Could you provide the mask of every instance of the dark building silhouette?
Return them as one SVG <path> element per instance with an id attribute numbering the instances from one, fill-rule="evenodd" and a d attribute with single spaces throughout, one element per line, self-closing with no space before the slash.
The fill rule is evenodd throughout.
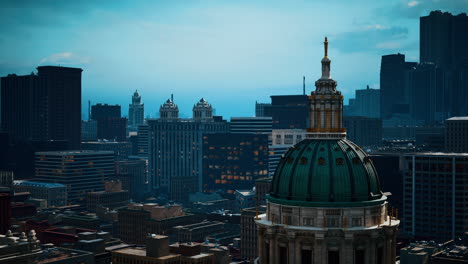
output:
<path id="1" fill-rule="evenodd" d="M 98 120 L 110 118 L 121 118 L 121 106 L 119 105 L 98 104 L 97 104 L 91 107 L 91 119 L 96 120 Z"/>
<path id="2" fill-rule="evenodd" d="M 413 62 L 405 62 L 405 55 L 398 53 L 399 54 L 384 55 L 381 60 L 380 83 L 380 117 L 383 119 L 390 119 L 395 114 L 409 114 L 408 95 L 405 76 L 406 71 L 416 66 L 417 63 Z"/>
<path id="3" fill-rule="evenodd" d="M 80 147 L 81 127 L 81 75 L 82 69 L 78 68 L 74 68 L 50 66 L 39 66 L 37 74 L 32 73 L 31 75 L 19 76 L 12 74 L 1 78 L 1 118 L 2 130 L 9 133 L 13 140 L 65 140 L 69 143 L 68 148 L 78 149 Z"/>
<path id="4" fill-rule="evenodd" d="M 420 57 L 421 63 L 433 63 L 438 70 L 437 77 L 439 78 L 436 83 L 432 82 L 431 85 L 435 87 L 440 94 L 434 95 L 441 101 L 441 105 L 438 105 L 442 112 L 443 116 L 437 119 L 440 121 L 453 116 L 468 116 L 468 79 L 468 45 L 468 16 L 464 13 L 455 16 L 448 12 L 432 11 L 429 16 L 420 17 Z M 439 115 L 440 111 L 435 113 Z M 425 102 L 429 104 L 432 102 Z"/>
<path id="5" fill-rule="evenodd" d="M 444 121 L 449 115 L 449 97 L 447 89 L 445 89 L 446 85 L 444 85 L 444 74 L 440 67 L 439 67 L 433 63 L 421 63 L 406 73 L 407 79 L 407 85 L 409 88 L 409 108 L 410 116 L 415 120 L 422 120 L 428 123 L 433 123 L 436 121 Z"/>
<path id="6" fill-rule="evenodd" d="M 303 129 L 307 128 L 308 106 L 307 95 L 275 95 L 271 97 L 271 104 L 264 104 L 258 107 L 262 108 L 256 110 L 260 116 L 260 114 L 265 117 L 272 117 L 273 123 L 273 129 Z"/>
<path id="7" fill-rule="evenodd" d="M 10 228 L 11 208 L 11 197 L 9 193 L 0 193 L 0 212 L 2 212 L 0 215 L 0 234 L 5 234 Z"/>
<path id="8" fill-rule="evenodd" d="M 127 118 L 121 118 L 121 105 L 96 104 L 91 107 L 91 119 L 98 121 L 97 122 L 97 138 L 100 139 L 112 140 L 121 141 L 126 141 L 128 121 Z"/>
<path id="9" fill-rule="evenodd" d="M 346 129 L 348 138 L 357 144 L 364 147 L 368 147 L 379 146 L 382 141 L 382 123 L 381 119 L 376 118 L 372 118 L 360 116 L 345 116 L 343 120 L 344 122 L 344 126 Z"/>
<path id="10" fill-rule="evenodd" d="M 231 117 L 230 122 L 230 133 L 236 134 L 240 133 L 242 134 L 247 133 L 260 134 L 271 133 L 272 129 L 272 117 Z"/>
<path id="11" fill-rule="evenodd" d="M 255 180 L 268 176 L 268 134 L 242 134 L 220 133 L 218 134 L 207 134 L 203 136 L 203 192 L 214 192 L 220 190 L 226 191 L 229 193 L 234 193 L 236 189 L 251 189 L 254 185 Z"/>
<path id="12" fill-rule="evenodd" d="M 399 208 L 400 212 L 402 212 L 403 204 L 403 176 L 400 170 L 400 153 L 378 153 L 370 155 L 370 156 L 374 166 L 379 176 L 379 180 L 381 185 L 383 189 L 393 194 L 387 197 L 391 207 Z"/>
<path id="13" fill-rule="evenodd" d="M 269 107 L 271 107 L 271 103 L 260 103 L 256 102 L 255 107 L 255 117 L 268 117 L 269 115 L 267 114 L 265 109 Z"/>
<path id="14" fill-rule="evenodd" d="M 104 118 L 106 119 L 101 119 L 96 122 L 98 122 L 97 127 L 97 131 L 98 139 L 114 140 L 119 141 L 127 141 L 127 126 L 128 122 L 127 118 Z"/>
<path id="15" fill-rule="evenodd" d="M 447 152 L 468 153 L 468 117 L 453 117 L 446 120 L 445 135 L 445 149 Z"/>
<path id="16" fill-rule="evenodd" d="M 468 16 L 464 13 L 455 16 L 448 12 L 442 12 L 439 10 L 433 11 L 427 16 L 420 17 L 420 62 L 432 62 L 443 68 L 457 68 L 468 65 L 468 49 L 466 48 L 468 45 Z"/>
<path id="17" fill-rule="evenodd" d="M 361 116 L 375 118 L 380 118 L 380 89 L 369 88 L 369 84 L 366 89 L 359 89 L 355 91 L 355 98 L 349 100 L 349 105 L 344 105 L 344 116 Z"/>

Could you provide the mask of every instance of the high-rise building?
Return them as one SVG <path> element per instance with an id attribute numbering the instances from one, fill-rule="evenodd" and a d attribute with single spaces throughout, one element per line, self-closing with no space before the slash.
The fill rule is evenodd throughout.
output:
<path id="1" fill-rule="evenodd" d="M 445 125 L 446 125 L 445 130 L 445 151 L 449 152 L 468 153 L 468 117 L 453 117 L 448 119 L 447 118 Z"/>
<path id="2" fill-rule="evenodd" d="M 348 106 L 346 106 L 344 113 L 345 116 L 361 116 L 373 118 L 380 118 L 380 90 L 378 89 L 369 88 L 369 84 L 366 89 L 359 89 L 355 91 L 355 99 L 351 100 Z"/>
<path id="3" fill-rule="evenodd" d="M 306 138 L 306 129 L 274 129 L 272 131 L 269 148 L 269 159 L 268 163 L 269 177 L 273 176 L 273 175 L 276 170 L 276 168 L 282 157 L 287 151 L 292 146 Z"/>
<path id="4" fill-rule="evenodd" d="M 266 117 L 270 116 L 266 109 L 267 107 L 271 107 L 271 103 L 260 103 L 256 102 L 255 107 L 255 117 Z"/>
<path id="5" fill-rule="evenodd" d="M 444 241 L 455 238 L 462 235 L 468 227 L 468 206 L 466 202 L 468 182 L 468 154 L 441 153 L 416 153 L 402 156 L 402 166 L 404 193 L 403 197 L 402 233 L 407 236 L 418 239 Z"/>
<path id="6" fill-rule="evenodd" d="M 377 173 L 368 155 L 357 145 L 346 139 L 346 134 L 342 124 L 342 107 L 343 95 L 336 89 L 337 83 L 330 76 L 330 60 L 327 55 L 328 41 L 325 37 L 325 55 L 322 61 L 322 76 L 316 83 L 316 89 L 309 97 L 310 117 L 307 137 L 289 150 L 279 164 L 273 178 L 272 189 L 267 198 L 267 213 L 255 217 L 258 233 L 258 260 L 260 264 L 275 263 L 395 263 L 396 255 L 396 236 L 399 220 L 387 215 L 388 211 L 386 197 L 380 189 Z"/>
<path id="7" fill-rule="evenodd" d="M 408 99 L 409 95 L 406 83 L 405 76 L 406 71 L 416 66 L 417 63 L 413 62 L 405 62 L 405 55 L 398 53 L 399 54 L 384 55 L 381 60 L 380 83 L 380 117 L 383 119 L 390 119 L 394 115 L 402 114 L 405 115 L 409 114 L 409 103 Z"/>
<path id="8" fill-rule="evenodd" d="M 246 133 L 267 134 L 271 133 L 272 129 L 272 117 L 231 117 L 230 122 L 230 133 L 240 133 L 244 134 Z"/>
<path id="9" fill-rule="evenodd" d="M 178 119 L 178 107 L 171 100 L 167 100 L 165 104 L 160 107 L 160 119 L 148 120 L 149 130 L 149 170 L 150 180 L 152 188 L 168 193 L 170 198 L 174 200 L 184 200 L 188 198 L 188 194 L 201 191 L 202 189 L 203 135 L 215 133 L 228 133 L 228 123 L 225 121 L 217 121 L 214 119 L 194 120 L 196 119 Z M 212 107 L 206 104 L 206 107 Z"/>
<path id="10" fill-rule="evenodd" d="M 94 141 L 98 139 L 97 132 L 97 121 L 95 120 L 83 120 L 81 124 L 81 140 L 84 141 Z"/>
<path id="11" fill-rule="evenodd" d="M 441 68 L 433 63 L 421 63 L 406 72 L 406 80 L 409 94 L 409 112 L 412 119 L 417 120 L 421 120 L 425 123 L 430 124 L 436 122 L 440 122 L 451 116 L 449 104 L 450 104 L 447 86 L 444 82 L 444 73 Z"/>
<path id="12" fill-rule="evenodd" d="M 265 106 L 264 109 L 265 116 L 271 116 L 273 121 L 273 129 L 306 129 L 307 127 L 308 108 L 307 103 L 307 95 L 275 95 L 271 97 L 271 106 Z"/>
<path id="13" fill-rule="evenodd" d="M 104 104 L 98 103 L 98 104 L 91 106 L 91 119 L 96 120 L 106 119 L 111 118 L 121 118 L 121 106 L 119 105 L 114 105 Z"/>
<path id="14" fill-rule="evenodd" d="M 433 11 L 427 16 L 420 17 L 420 62 L 431 62 L 443 68 L 456 68 L 462 66 L 466 66 L 468 63 L 468 51 L 466 48 L 468 45 L 468 34 L 466 34 L 466 30 L 468 27 L 468 16 L 464 13 L 455 16 L 448 12 L 442 12 L 439 10 Z"/>
<path id="15" fill-rule="evenodd" d="M 68 140 L 69 148 L 76 149 L 80 148 L 81 132 L 81 75 L 82 69 L 76 68 L 49 66 L 41 66 L 37 68 L 38 73 L 24 76 L 10 75 L 1 78 L 1 120 L 2 130 L 8 132 L 14 139 L 25 140 Z"/>
<path id="16" fill-rule="evenodd" d="M 146 124 L 138 126 L 137 138 L 138 136 L 137 143 L 137 155 L 143 157 L 148 157 L 149 141 L 149 126 Z"/>
<path id="17" fill-rule="evenodd" d="M 255 207 L 243 209 L 241 212 L 240 226 L 241 230 L 240 236 L 241 238 L 241 242 L 240 249 L 241 257 L 248 260 L 252 262 L 257 258 L 258 254 L 257 247 L 258 249 L 258 243 L 257 238 L 258 240 L 257 227 L 255 221 L 256 215 L 265 213 L 265 207 L 263 206 L 261 207 Z"/>
<path id="18" fill-rule="evenodd" d="M 114 156 L 116 161 L 128 160 L 128 159 L 131 154 L 131 146 L 130 142 L 126 142 L 104 141 L 92 141 L 90 142 L 82 142 L 82 150 L 103 151 L 112 151 L 114 152 Z"/>
<path id="19" fill-rule="evenodd" d="M 135 200 L 142 200 L 144 194 L 150 190 L 148 188 L 149 186 L 147 168 L 147 161 L 142 159 L 130 159 L 132 160 L 115 161 L 115 168 L 116 176 L 122 183 L 122 188 L 129 191 L 130 197 Z"/>
<path id="20" fill-rule="evenodd" d="M 138 92 L 136 89 L 132 97 L 132 102 L 129 106 L 129 111 L 128 116 L 129 120 L 129 124 L 128 124 L 131 130 L 135 130 L 139 127 L 138 126 L 143 124 L 144 122 L 144 104 L 141 103 L 141 96 Z"/>
<path id="21" fill-rule="evenodd" d="M 203 98 L 201 98 L 193 107 L 193 119 L 199 121 L 212 121 L 213 117 L 213 109 L 211 105 Z"/>
<path id="22" fill-rule="evenodd" d="M 268 134 L 243 134 L 217 133 L 215 134 L 205 134 L 203 137 L 203 192 L 214 192 L 222 190 L 232 194 L 238 189 L 245 189 L 252 188 L 256 179 L 268 176 Z"/>
<path id="23" fill-rule="evenodd" d="M 372 147 L 381 145 L 382 139 L 382 120 L 377 118 L 373 118 L 360 116 L 344 116 L 344 126 L 347 132 L 347 138 L 352 141 L 359 145 L 366 147 Z"/>
<path id="24" fill-rule="evenodd" d="M 114 153 L 110 151 L 51 151 L 49 152 L 36 152 L 35 157 L 35 177 L 38 181 L 65 184 L 68 188 L 68 203 L 75 203 L 85 200 L 87 192 L 98 191 L 104 190 L 104 182 L 114 175 Z"/>

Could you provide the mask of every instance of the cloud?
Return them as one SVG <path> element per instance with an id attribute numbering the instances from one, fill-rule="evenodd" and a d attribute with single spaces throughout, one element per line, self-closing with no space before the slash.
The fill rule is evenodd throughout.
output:
<path id="1" fill-rule="evenodd" d="M 46 64 L 59 64 L 63 65 L 80 64 L 86 64 L 90 63 L 91 59 L 89 57 L 85 57 L 79 56 L 71 52 L 61 52 L 63 53 L 59 53 L 53 54 L 42 59 L 39 64 L 41 65 Z"/>
<path id="2" fill-rule="evenodd" d="M 391 50 L 400 48 L 403 44 L 400 42 L 405 42 L 408 37 L 408 29 L 405 27 L 395 27 L 385 26 L 378 24 L 370 25 L 364 26 L 355 31 L 345 32 L 337 35 L 335 42 L 338 49 L 344 52 L 350 52 L 375 51 L 380 52 L 383 50 Z"/>

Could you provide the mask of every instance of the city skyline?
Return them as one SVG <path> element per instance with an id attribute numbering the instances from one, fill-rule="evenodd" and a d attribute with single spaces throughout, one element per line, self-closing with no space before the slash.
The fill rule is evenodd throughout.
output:
<path id="1" fill-rule="evenodd" d="M 406 54 L 408 61 L 419 61 L 419 17 L 437 9 L 451 12 L 455 15 L 468 10 L 467 0 L 449 1 L 390 1 L 383 3 L 360 0 L 358 4 L 333 1 L 315 3 L 299 1 L 293 3 L 269 2 L 199 2 L 157 3 L 141 2 L 135 6 L 126 1 L 104 5 L 89 2 L 71 3 L 49 1 L 41 3 L 41 7 L 28 1 L 20 3 L 4 2 L 0 8 L 5 29 L 0 36 L 0 48 L 13 51 L 0 55 L 0 73 L 3 77 L 11 73 L 28 74 L 39 66 L 47 65 L 83 68 L 82 118 L 87 119 L 87 102 L 98 103 L 121 104 L 124 117 L 128 112 L 128 103 L 134 90 L 140 91 L 146 107 L 145 114 L 155 117 L 159 107 L 172 93 L 183 117 L 190 117 L 193 104 L 203 96 L 216 108 L 216 115 L 230 116 L 254 116 L 254 101 L 269 102 L 269 95 L 302 94 L 302 75 L 306 76 L 306 94 L 313 90 L 313 83 L 320 77 L 313 74 L 320 69 L 312 63 L 322 56 L 317 51 L 321 45 L 320 41 L 326 34 L 333 45 L 331 51 L 335 55 L 334 74 L 340 77 L 338 85 L 347 102 L 356 89 L 364 89 L 368 83 L 373 88 L 379 88 L 379 66 L 382 55 L 400 52 Z M 19 19 L 21 13 L 28 13 L 27 18 Z M 322 10 L 333 10 L 329 14 Z"/>

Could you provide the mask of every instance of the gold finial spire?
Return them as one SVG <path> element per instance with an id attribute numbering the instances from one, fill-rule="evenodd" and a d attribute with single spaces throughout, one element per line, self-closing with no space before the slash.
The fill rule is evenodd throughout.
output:
<path id="1" fill-rule="evenodd" d="M 329 56 L 328 55 L 328 41 L 326 36 L 325 38 L 324 45 L 325 57 Z"/>

